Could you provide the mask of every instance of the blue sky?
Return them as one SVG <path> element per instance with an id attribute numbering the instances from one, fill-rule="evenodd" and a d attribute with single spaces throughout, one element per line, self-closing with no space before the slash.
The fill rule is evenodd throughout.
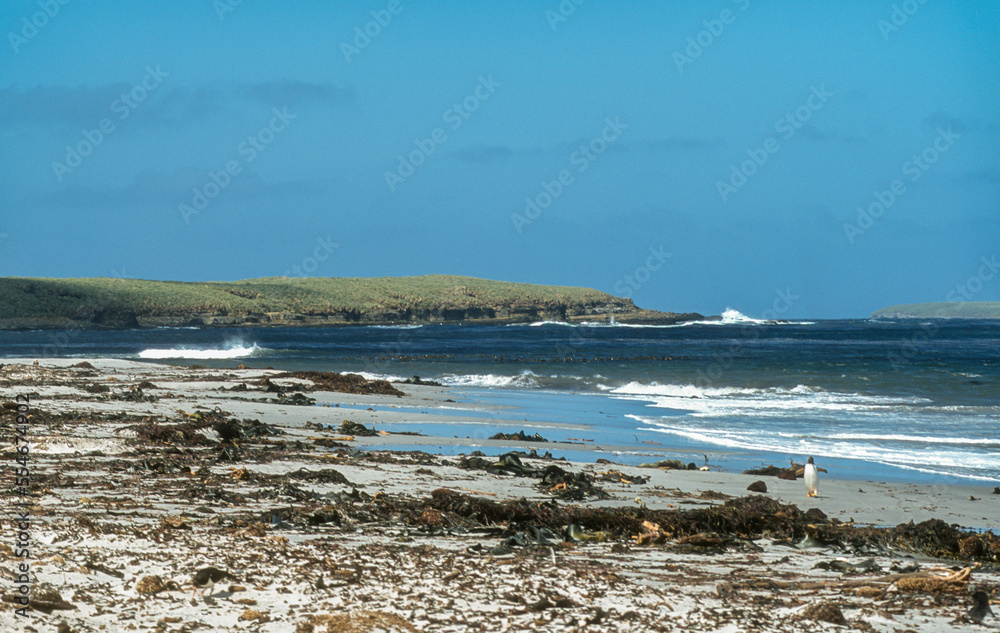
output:
<path id="1" fill-rule="evenodd" d="M 154 279 L 225 280 L 275 275 L 368 276 L 450 273 L 524 282 L 586 286 L 633 298 L 641 307 L 718 314 L 729 306 L 756 317 L 770 309 L 784 317 L 860 317 L 891 303 L 1000 298 L 1000 11 L 996 3 L 874 2 L 556 2 L 261 1 L 105 2 L 4 1 L 0 77 L 0 274 L 15 276 L 119 276 Z"/>

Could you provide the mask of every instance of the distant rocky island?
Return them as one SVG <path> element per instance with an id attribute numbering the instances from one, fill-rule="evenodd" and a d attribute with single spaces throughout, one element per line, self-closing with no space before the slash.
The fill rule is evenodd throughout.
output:
<path id="1" fill-rule="evenodd" d="M 1000 302 L 938 302 L 934 303 L 921 303 L 893 305 L 879 310 L 871 314 L 872 318 L 955 318 L 988 319 L 1000 318 Z"/>
<path id="2" fill-rule="evenodd" d="M 354 278 L 305 278 L 271 277 L 229 282 L 185 282 L 106 278 L 0 278 L 0 329 L 37 329 L 60 328 L 116 329 L 174 326 L 221 327 L 314 326 L 477 322 L 504 323 L 544 320 L 574 321 L 599 320 L 632 323 L 667 324 L 706 318 L 699 314 L 663 312 L 640 309 L 632 301 L 592 289 L 503 282 L 461 276 L 431 275 L 412 277 Z"/>

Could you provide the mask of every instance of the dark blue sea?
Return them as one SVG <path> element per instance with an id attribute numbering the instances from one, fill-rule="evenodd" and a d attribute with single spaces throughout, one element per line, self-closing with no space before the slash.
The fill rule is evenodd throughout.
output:
<path id="1" fill-rule="evenodd" d="M 52 331 L 0 332 L 0 357 L 110 357 L 182 364 L 346 371 L 395 380 L 416 376 L 453 386 L 453 399 L 480 405 L 499 421 L 496 426 L 469 428 L 457 423 L 431 425 L 416 421 L 394 428 L 477 440 L 496 432 L 520 429 L 499 419 L 523 421 L 551 440 L 593 440 L 593 445 L 607 447 L 615 461 L 635 463 L 670 457 L 735 471 L 771 463 L 782 466 L 813 456 L 834 478 L 1000 485 L 1000 322 L 967 320 L 840 320 L 779 323 L 755 320 L 728 311 L 724 320 L 672 326 L 632 326 L 600 323 L 577 325 L 549 322 L 508 326 L 448 325 L 249 329 L 164 329 L 120 331 Z"/>

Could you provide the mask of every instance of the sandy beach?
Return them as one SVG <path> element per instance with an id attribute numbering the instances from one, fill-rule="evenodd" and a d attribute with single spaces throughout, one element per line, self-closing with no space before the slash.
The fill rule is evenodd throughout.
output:
<path id="1" fill-rule="evenodd" d="M 355 394 L 322 390 L 312 380 L 265 369 L 204 369 L 119 360 L 73 359 L 13 360 L 0 367 L 4 435 L 23 435 L 30 449 L 21 465 L 14 441 L 4 442 L 5 471 L 27 467 L 27 496 L 7 495 L 0 555 L 5 584 L 0 620 L 2 630 L 56 631 L 62 621 L 73 631 L 510 631 L 533 630 L 574 631 L 966 631 L 979 626 L 963 619 L 976 589 L 1000 598 L 1000 496 L 989 486 L 927 486 L 821 477 L 820 497 L 807 499 L 802 482 L 720 471 L 647 468 L 613 463 L 616 447 L 487 439 L 486 428 L 531 434 L 539 429 L 462 402 L 460 389 L 395 383 L 404 396 L 365 392 L 373 383 L 361 381 Z M 394 425 L 415 420 L 468 425 L 470 437 L 438 437 L 393 433 Z M 193 572 L 211 565 L 232 575 L 201 595 L 192 595 Z M 593 460 L 571 462 L 543 457 L 564 450 L 592 452 Z M 25 497 L 31 500 L 29 529 L 21 529 L 12 510 Z M 17 590 L 29 586 L 31 621 L 20 617 Z M 28 426 L 15 432 L 16 403 L 26 401 Z M 18 564 L 30 562 L 30 582 L 18 584 Z M 493 449 L 518 452 L 503 462 Z M 22 531 L 31 556 L 20 556 Z M 759 480 L 767 492 L 747 492 Z"/>

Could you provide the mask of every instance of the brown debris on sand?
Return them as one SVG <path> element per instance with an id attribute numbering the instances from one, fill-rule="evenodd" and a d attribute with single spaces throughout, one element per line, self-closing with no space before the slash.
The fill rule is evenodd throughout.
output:
<path id="1" fill-rule="evenodd" d="M 780 479 L 793 481 L 804 476 L 804 465 L 798 464 L 792 460 L 790 468 L 781 468 L 771 465 L 755 469 L 750 469 L 743 471 L 743 474 L 761 476 L 774 476 Z M 818 467 L 817 472 L 828 473 L 826 469 Z"/>
<path id="2" fill-rule="evenodd" d="M 176 444 L 192 446 L 207 446 L 213 444 L 201 431 L 207 424 L 195 422 L 183 422 L 171 424 L 166 424 L 152 420 L 151 421 L 137 425 L 135 430 L 137 440 L 143 443 L 166 444 Z"/>
<path id="3" fill-rule="evenodd" d="M 582 500 L 589 497 L 608 498 L 609 496 L 603 489 L 595 485 L 595 478 L 586 472 L 573 473 L 553 464 L 548 465 L 541 469 L 524 464 L 517 453 L 511 452 L 501 455 L 495 463 L 482 457 L 462 457 L 457 465 L 461 468 L 471 470 L 485 470 L 493 474 L 509 475 L 539 479 L 538 488 L 564 500 Z"/>
<path id="4" fill-rule="evenodd" d="M 744 470 L 742 474 L 758 476 L 773 476 L 783 480 L 795 480 L 797 477 L 797 471 L 802 467 L 794 463 L 790 468 L 781 468 L 773 465 L 769 465 L 761 468 Z"/>
<path id="5" fill-rule="evenodd" d="M 371 631 L 461 633 L 468 631 L 625 631 L 740 630 L 785 633 L 834 629 L 834 621 L 862 631 L 947 631 L 950 620 L 969 611 L 969 591 L 980 588 L 993 595 L 1000 584 L 1000 537 L 947 524 L 988 514 L 986 489 L 972 516 L 952 505 L 936 519 L 886 528 L 839 522 L 851 515 L 824 498 L 823 512 L 783 502 L 779 485 L 769 498 L 737 495 L 754 479 L 732 474 L 669 473 L 617 464 L 568 462 L 532 452 L 512 452 L 509 457 L 446 457 L 416 450 L 320 449 L 313 434 L 331 437 L 345 415 L 366 423 L 368 432 L 392 422 L 382 397 L 336 396 L 355 410 L 282 406 L 227 390 L 237 384 L 267 396 L 302 388 L 300 380 L 281 380 L 275 370 L 203 371 L 172 367 L 108 371 L 107 361 L 93 361 L 98 368 L 0 367 L 0 390 L 17 381 L 17 390 L 0 393 L 2 421 L 11 421 L 18 392 L 31 392 L 33 537 L 45 546 L 35 564 L 39 606 L 68 609 L 40 626 L 52 628 L 62 619 L 66 630 L 111 630 L 147 622 L 170 631 Z M 191 599 L 190 573 L 207 565 L 239 571 L 240 582 L 198 600 Z M 158 402 L 121 402 L 82 391 L 85 385 L 106 384 L 119 393 L 146 380 L 160 386 Z M 864 502 L 892 503 L 892 490 L 871 482 Z M 0 602 L 0 630 L 11 628 L 17 603 Z M 12 544 L 0 544 L 0 562 L 14 560 Z M 578 494 L 588 486 L 602 486 L 604 495 Z M 908 555 L 949 561 L 916 564 Z M 363 445 L 372 446 L 397 439 L 388 435 Z"/>
<path id="6" fill-rule="evenodd" d="M 369 428 L 359 423 L 344 419 L 338 429 L 338 432 L 344 435 L 367 437 L 376 436 L 380 434 L 374 427 Z"/>
<path id="7" fill-rule="evenodd" d="M 374 394 L 400 396 L 407 395 L 385 380 L 369 380 L 357 374 L 342 374 L 334 372 L 304 371 L 295 371 L 278 374 L 270 377 L 274 379 L 297 378 L 312 381 L 315 390 L 320 390 L 358 394 Z"/>
<path id="8" fill-rule="evenodd" d="M 50 587 L 33 587 L 31 593 L 30 609 L 49 615 L 56 610 L 75 610 L 79 608 L 75 605 L 65 600 L 58 591 Z M 18 596 L 5 593 L 2 598 L 2 602 L 20 605 Z"/>
<path id="9" fill-rule="evenodd" d="M 391 613 L 372 611 L 357 611 L 352 613 L 336 614 L 311 615 L 297 625 L 294 633 L 416 633 L 420 630 L 402 617 Z"/>
<path id="10" fill-rule="evenodd" d="M 499 440 L 548 443 L 549 441 L 536 432 L 534 435 L 527 435 L 523 429 L 516 433 L 507 433 L 499 432 L 488 438 L 491 440 Z"/>
<path id="11" fill-rule="evenodd" d="M 166 420 L 149 417 L 134 426 L 137 443 L 147 443 L 192 446 L 212 446 L 256 437 L 282 435 L 282 431 L 255 419 L 238 420 L 228 412 L 217 408 L 210 411 L 182 415 L 180 421 L 170 422 Z M 218 439 L 210 437 L 213 431 Z"/>
<path id="12" fill-rule="evenodd" d="M 680 460 L 674 459 L 668 459 L 652 463 L 646 463 L 640 464 L 640 467 L 645 468 L 655 468 L 667 470 L 697 470 L 697 466 L 693 463 L 685 464 Z"/>
<path id="13" fill-rule="evenodd" d="M 607 508 L 531 503 L 524 500 L 494 501 L 439 488 L 422 502 L 410 503 L 389 500 L 386 508 L 415 519 L 428 507 L 486 526 L 512 522 L 522 522 L 557 530 L 568 524 L 577 524 L 587 529 L 604 531 L 618 538 L 627 538 L 655 531 L 676 538 L 708 533 L 748 540 L 764 538 L 794 543 L 807 538 L 846 551 L 863 551 L 870 548 L 880 552 L 895 549 L 942 558 L 1000 563 L 1000 537 L 989 533 L 978 534 L 965 532 L 936 520 L 890 528 L 857 527 L 853 525 L 818 520 L 793 505 L 785 505 L 773 499 L 757 495 L 730 499 L 720 506 L 687 510 L 653 510 L 640 507 L 621 507 Z M 984 544 L 980 556 L 966 557 L 958 546 L 960 538 L 980 538 Z"/>
<path id="14" fill-rule="evenodd" d="M 808 605 L 803 611 L 801 615 L 802 619 L 807 619 L 831 623 L 842 626 L 846 626 L 849 624 L 838 604 L 826 601 L 828 602 L 819 602 Z"/>

